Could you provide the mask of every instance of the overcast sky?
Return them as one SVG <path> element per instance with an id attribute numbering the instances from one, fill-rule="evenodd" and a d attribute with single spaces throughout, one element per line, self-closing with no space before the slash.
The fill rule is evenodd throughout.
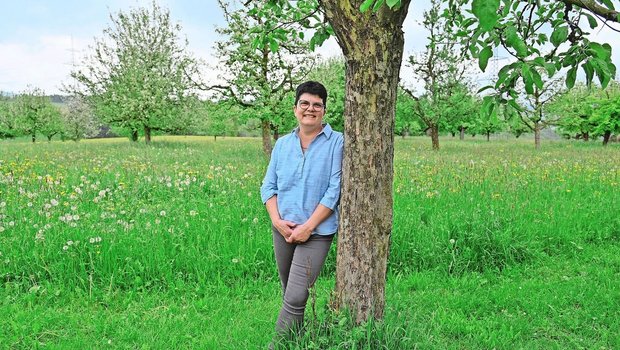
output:
<path id="1" fill-rule="evenodd" d="M 47 0 L 23 0 L 19 1 L 3 1 L 0 17 L 0 91 L 17 93 L 24 90 L 28 85 L 41 88 L 48 94 L 60 93 L 60 86 L 67 81 L 73 60 L 78 62 L 92 43 L 94 38 L 102 36 L 102 32 L 110 23 L 108 14 L 142 5 L 149 5 L 151 0 Z M 158 0 L 157 2 L 170 10 L 172 18 L 182 25 L 182 34 L 188 38 L 190 51 L 211 64 L 217 65 L 213 55 L 213 46 L 216 40 L 220 39 L 215 31 L 215 26 L 225 26 L 222 15 L 216 0 Z M 409 14 L 404 26 L 405 36 L 405 56 L 423 51 L 427 36 L 419 23 L 423 10 L 427 8 L 430 1 L 414 0 L 409 10 Z M 614 47 L 614 63 L 620 67 L 620 35 L 609 30 L 601 30 L 593 41 L 608 42 Z M 323 57 L 339 54 L 340 50 L 333 39 L 318 51 Z M 400 76 L 411 85 L 415 84 L 410 77 L 412 71 L 404 66 Z M 209 71 L 207 79 L 216 79 L 217 71 Z"/>

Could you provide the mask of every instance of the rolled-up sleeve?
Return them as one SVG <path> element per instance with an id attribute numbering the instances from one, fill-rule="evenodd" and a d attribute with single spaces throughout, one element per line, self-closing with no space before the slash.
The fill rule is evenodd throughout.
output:
<path id="1" fill-rule="evenodd" d="M 339 138 L 335 145 L 332 157 L 331 171 L 328 188 L 319 203 L 332 210 L 335 210 L 340 200 L 342 167 L 343 147 L 344 144 L 342 135 L 339 135 Z"/>
<path id="2" fill-rule="evenodd" d="M 264 205 L 271 197 L 278 194 L 277 181 L 277 175 L 276 170 L 278 154 L 278 143 L 276 142 L 271 154 L 271 158 L 267 169 L 265 177 L 262 184 L 260 188 L 261 199 Z"/>

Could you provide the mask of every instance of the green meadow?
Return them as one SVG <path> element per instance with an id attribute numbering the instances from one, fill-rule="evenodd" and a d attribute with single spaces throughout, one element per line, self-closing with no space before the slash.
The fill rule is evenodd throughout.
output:
<path id="1" fill-rule="evenodd" d="M 269 219 L 261 203 L 258 190 L 267 164 L 257 138 L 157 137 L 150 147 L 123 139 L 31 143 L 21 140 L 0 142 L 0 349 L 85 349 L 254 349 L 265 348 L 272 338 L 281 296 L 272 248 Z M 335 243 L 306 310 L 307 331 L 288 348 L 315 349 L 620 349 L 620 145 L 547 140 L 537 152 L 531 140 L 441 140 L 442 150 L 432 152 L 429 138 L 397 138 L 394 169 L 394 225 L 387 283 L 385 319 L 354 327 L 346 312 L 334 313 L 328 307 L 335 274 Z"/>

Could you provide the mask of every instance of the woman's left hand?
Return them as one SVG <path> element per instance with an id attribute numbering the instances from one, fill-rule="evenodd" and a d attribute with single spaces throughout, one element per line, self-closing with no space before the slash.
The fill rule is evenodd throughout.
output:
<path id="1" fill-rule="evenodd" d="M 287 238 L 286 239 L 287 243 L 303 243 L 307 241 L 310 237 L 312 233 L 313 230 L 308 226 L 305 224 L 301 224 L 303 225 L 299 225 L 294 228 L 292 234 Z"/>

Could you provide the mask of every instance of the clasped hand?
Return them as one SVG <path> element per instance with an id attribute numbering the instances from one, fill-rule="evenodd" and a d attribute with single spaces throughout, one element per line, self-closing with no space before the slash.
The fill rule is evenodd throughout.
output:
<path id="1" fill-rule="evenodd" d="M 312 229 L 304 224 L 297 224 L 293 222 L 281 219 L 274 223 L 274 225 L 280 234 L 285 238 L 286 242 L 291 244 L 296 243 L 302 243 L 308 240 L 312 233 Z"/>

